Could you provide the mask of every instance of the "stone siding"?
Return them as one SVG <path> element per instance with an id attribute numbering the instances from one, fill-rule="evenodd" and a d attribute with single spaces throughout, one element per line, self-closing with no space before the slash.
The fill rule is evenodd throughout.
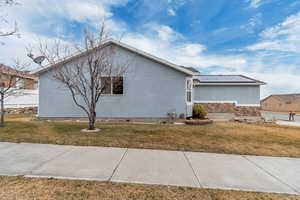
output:
<path id="1" fill-rule="evenodd" d="M 244 106 L 237 106 L 233 103 L 200 103 L 208 113 L 233 113 L 237 116 L 249 116 L 260 117 L 261 115 L 260 111 L 260 107 Z"/>

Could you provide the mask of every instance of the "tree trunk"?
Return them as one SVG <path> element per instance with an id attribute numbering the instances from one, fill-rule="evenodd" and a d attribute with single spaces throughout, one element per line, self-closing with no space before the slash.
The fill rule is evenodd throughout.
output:
<path id="1" fill-rule="evenodd" d="M 95 124 L 93 120 L 90 118 L 89 121 L 89 128 L 87 129 L 91 130 L 95 130 L 95 125 L 93 124 Z"/>
<path id="2" fill-rule="evenodd" d="M 3 127 L 4 125 L 4 112 L 5 114 L 4 109 L 4 96 L 2 93 L 0 96 L 1 100 L 0 98 L 1 104 L 1 112 L 0 119 L 1 117 L 0 122 L 0 127 Z"/>
<path id="3" fill-rule="evenodd" d="M 91 114 L 89 118 L 89 130 L 95 130 L 95 125 L 96 117 L 96 113 L 95 112 L 91 112 Z"/>

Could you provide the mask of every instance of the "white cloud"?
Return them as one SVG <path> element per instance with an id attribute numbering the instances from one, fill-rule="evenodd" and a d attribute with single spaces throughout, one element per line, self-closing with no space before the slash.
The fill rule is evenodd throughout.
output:
<path id="1" fill-rule="evenodd" d="M 167 26 L 161 25 L 163 26 L 158 26 L 157 25 L 156 30 L 158 34 L 158 36 L 161 40 L 168 41 L 173 41 L 181 37 L 183 37 L 178 33 L 176 33 L 173 29 L 168 26 Z"/>
<path id="2" fill-rule="evenodd" d="M 286 19 L 281 23 L 273 27 L 267 29 L 260 34 L 261 40 L 261 42 L 257 43 L 248 47 L 249 50 L 269 50 L 276 51 L 293 52 L 300 53 L 300 12 L 296 14 L 291 16 Z"/>
<path id="3" fill-rule="evenodd" d="M 300 12 L 296 14 L 288 17 L 281 23 L 273 27 L 267 29 L 263 31 L 260 35 L 260 42 L 247 47 L 247 49 L 258 54 L 258 52 L 265 52 L 264 56 L 257 58 L 261 62 L 257 65 L 260 66 L 257 70 L 256 76 L 269 83 L 268 85 L 264 87 L 263 93 L 262 97 L 274 93 L 291 93 L 300 92 L 300 84 L 299 80 L 300 74 L 298 67 L 300 63 L 297 55 L 300 53 Z M 267 72 L 265 71 L 272 68 L 272 72 Z"/>
<path id="4" fill-rule="evenodd" d="M 167 11 L 169 16 L 176 16 L 176 11 L 186 4 L 186 3 L 190 1 L 191 0 L 167 0 L 168 5 L 169 7 Z"/>
<path id="5" fill-rule="evenodd" d="M 254 8 L 258 8 L 262 3 L 263 0 L 245 0 L 250 3 L 250 7 Z"/>
<path id="6" fill-rule="evenodd" d="M 260 35 L 260 42 L 247 47 L 247 49 L 253 52 L 257 55 L 262 55 L 260 56 L 252 57 L 252 61 L 257 59 L 256 68 L 256 76 L 269 83 L 268 86 L 264 87 L 263 96 L 265 96 L 273 93 L 277 93 L 300 92 L 300 84 L 299 79 L 300 75 L 300 71 L 298 68 L 300 62 L 298 58 L 298 54 L 300 53 L 300 12 L 290 16 L 277 25 L 269 28 L 263 31 Z"/>
<path id="7" fill-rule="evenodd" d="M 37 44 L 37 38 L 48 38 L 47 36 L 41 35 L 36 33 L 37 27 L 42 30 L 56 29 L 60 36 L 64 33 L 64 25 L 60 23 L 61 18 L 68 20 L 74 20 L 86 24 L 92 24 L 100 21 L 104 16 L 107 20 L 107 26 L 115 35 L 125 33 L 121 41 L 176 64 L 180 65 L 197 67 L 201 71 L 212 71 L 209 69 L 214 69 L 213 74 L 244 74 L 265 81 L 269 84 L 263 87 L 262 94 L 263 97 L 271 93 L 292 92 L 299 92 L 300 84 L 298 80 L 300 76 L 300 72 L 294 67 L 299 65 L 294 62 L 289 65 L 284 64 L 281 60 L 290 60 L 286 58 L 280 58 L 281 55 L 272 53 L 274 51 L 287 52 L 300 52 L 300 13 L 299 13 L 288 18 L 276 26 L 268 29 L 261 33 L 261 42 L 248 47 L 254 55 L 249 55 L 240 53 L 235 55 L 216 54 L 208 53 L 206 45 L 189 40 L 168 26 L 159 24 L 149 24 L 144 26 L 142 32 L 133 32 L 128 29 L 126 22 L 113 20 L 112 6 L 117 6 L 124 5 L 127 1 L 117 0 L 103 0 L 99 1 L 95 0 L 88 0 L 84 1 L 78 0 L 71 1 L 67 0 L 54 0 L 50 1 L 42 0 L 32 0 L 30 4 L 24 4 L 22 9 L 11 7 L 8 13 L 11 19 L 19 22 L 22 38 L 20 39 L 13 37 L 5 39 L 5 51 L 1 51 L 0 56 L 0 62 L 11 63 L 12 58 L 19 57 L 26 59 L 26 53 L 25 46 L 29 44 Z M 253 27 L 260 22 L 260 15 L 248 22 Z M 40 16 L 50 19 L 46 23 L 38 20 Z M 261 1 L 253 1 L 254 5 L 260 5 Z M 177 8 L 172 6 L 175 12 Z M 267 70 L 273 69 L 272 73 Z M 179 4 L 180 0 L 175 2 Z M 271 62 L 272 59 L 277 60 Z"/>
<path id="8" fill-rule="evenodd" d="M 271 94 L 276 94 L 295 93 L 299 93 L 300 84 L 299 79 L 299 73 L 297 74 L 290 73 L 286 73 L 282 72 L 284 73 L 264 74 L 252 74 L 252 76 L 254 76 L 268 83 L 268 85 L 262 87 L 262 95 L 261 93 L 262 98 L 263 98 Z"/>
<path id="9" fill-rule="evenodd" d="M 127 0 L 84 0 L 86 1 L 78 0 L 31 0 L 30 3 L 23 3 L 17 6 L 12 6 L 6 9 L 7 14 L 11 21 L 16 21 L 23 26 L 19 28 L 22 30 L 29 27 L 43 27 L 47 24 L 53 22 L 57 24 L 59 20 L 67 20 L 72 21 L 72 20 L 83 23 L 86 22 L 94 24 L 98 24 L 104 19 L 108 19 L 113 16 L 111 9 L 114 6 L 119 6 L 126 5 Z"/>
<path id="10" fill-rule="evenodd" d="M 182 51 L 188 56 L 196 56 L 200 54 L 200 53 L 206 49 L 206 47 L 205 46 L 201 44 L 196 44 L 191 43 L 183 45 Z"/>
<path id="11" fill-rule="evenodd" d="M 10 23 L 0 28 L 9 30 L 14 27 L 12 26 L 15 21 L 18 23 L 19 31 L 21 38 L 11 37 L 0 38 L 0 42 L 6 43 L 0 48 L 5 50 L 0 52 L 0 63 L 12 64 L 15 58 L 19 58 L 23 60 L 27 60 L 25 47 L 29 45 L 37 45 L 38 38 L 50 38 L 37 32 L 45 32 L 47 35 L 47 31 L 54 32 L 61 38 L 65 37 L 64 22 L 73 20 L 82 23 L 98 26 L 105 17 L 106 19 L 106 25 L 109 30 L 114 33 L 123 33 L 126 29 L 124 23 L 110 19 L 113 15 L 110 9 L 114 6 L 121 6 L 126 4 L 128 0 L 101 0 L 100 2 L 96 0 L 87 0 L 83 1 L 79 0 L 32 0 L 29 2 L 25 2 L 19 5 L 1 8 Z M 57 36 L 53 36 L 54 39 Z"/>
<path id="12" fill-rule="evenodd" d="M 168 15 L 171 16 L 176 16 L 176 13 L 173 8 L 169 8 L 168 11 Z"/>
<path id="13" fill-rule="evenodd" d="M 205 45 L 197 43 L 189 42 L 183 39 L 174 42 L 174 40 L 165 38 L 158 34 L 148 35 L 133 33 L 129 34 L 125 35 L 122 41 L 146 52 L 167 60 L 173 63 L 180 65 L 197 67 L 201 70 L 206 69 L 212 66 L 221 66 L 228 69 L 233 69 L 242 68 L 246 66 L 246 60 L 241 56 L 210 55 L 205 54 L 204 51 L 206 49 Z M 171 31 L 174 32 L 174 30 Z"/>
<path id="14" fill-rule="evenodd" d="M 245 25 L 240 26 L 240 28 L 245 30 L 249 33 L 255 33 L 255 29 L 257 26 L 262 24 L 262 13 L 259 13 L 255 15 L 248 20 L 248 23 L 244 24 Z"/>
<path id="15" fill-rule="evenodd" d="M 52 2 L 55 2 L 54 7 L 50 6 L 50 14 L 56 14 L 60 16 L 66 17 L 66 18 L 78 21 L 82 21 L 86 20 L 97 21 L 101 20 L 103 18 L 111 17 L 113 14 L 110 10 L 111 7 L 117 5 L 124 5 L 128 2 L 126 0 L 122 1 L 123 0 L 110 0 L 112 1 L 104 0 L 100 1 L 100 2 L 96 0 L 84 0 L 86 1 L 78 0 L 71 0 L 73 1 L 65 0 L 55 0 Z M 34 0 L 40 2 L 39 4 L 38 2 L 38 8 L 42 10 L 43 10 L 44 13 L 49 13 L 49 7 L 45 6 L 48 1 L 43 0 L 43 1 L 38 0 Z"/>
<path id="16" fill-rule="evenodd" d="M 81 22 L 84 21 L 90 22 L 100 20 L 99 17 L 107 17 L 108 26 L 115 34 L 120 33 L 128 33 L 124 36 L 122 41 L 126 42 L 145 51 L 166 59 L 177 64 L 191 66 L 197 66 L 202 68 L 206 68 L 212 65 L 217 66 L 223 66 L 229 68 L 236 68 L 241 65 L 245 66 L 245 60 L 238 56 L 210 55 L 203 53 L 206 48 L 205 45 L 193 42 L 189 42 L 180 34 L 168 26 L 156 24 L 146 25 L 144 33 L 136 33 L 128 31 L 126 24 L 119 21 L 112 20 L 113 13 L 111 11 L 111 6 L 124 5 L 128 1 L 118 0 L 103 0 L 100 2 L 96 0 L 86 0 L 88 1 L 75 0 L 71 1 L 67 0 L 54 0 L 50 1 L 46 0 L 32 0 L 31 4 L 24 4 L 21 9 L 12 7 L 10 13 L 15 19 L 21 23 L 22 39 L 11 38 L 7 39 L 7 49 L 5 53 L 0 55 L 1 62 L 9 63 L 9 60 L 17 55 L 26 58 L 24 47 L 29 44 L 34 44 L 37 37 L 44 37 L 33 32 L 31 21 L 37 21 L 34 28 L 39 27 L 46 30 L 55 28 L 60 35 L 64 31 L 59 28 L 61 25 L 56 21 L 62 18 L 69 20 L 73 20 Z M 51 20 L 44 24 L 36 19 L 43 16 L 56 22 L 55 26 L 49 26 Z M 175 6 L 183 5 L 186 1 L 177 0 L 170 2 Z M 21 12 L 15 12 L 16 8 Z"/>

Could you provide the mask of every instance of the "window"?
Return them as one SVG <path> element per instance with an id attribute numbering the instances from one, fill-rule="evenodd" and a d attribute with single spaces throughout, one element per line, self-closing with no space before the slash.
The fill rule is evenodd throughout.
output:
<path id="1" fill-rule="evenodd" d="M 103 89 L 102 94 L 111 94 L 111 77 L 101 77 L 101 82 Z"/>
<path id="2" fill-rule="evenodd" d="M 20 89 L 24 89 L 25 87 L 25 80 L 21 78 L 16 78 L 16 87 Z"/>
<path id="3" fill-rule="evenodd" d="M 110 94 L 108 95 L 114 94 L 118 95 L 123 94 L 123 77 L 101 77 L 101 81 L 103 85 L 103 89 L 102 94 Z"/>
<path id="4" fill-rule="evenodd" d="M 192 81 L 191 80 L 187 80 L 186 87 L 187 87 L 186 90 L 187 94 L 186 92 L 187 98 L 187 102 L 191 102 L 192 100 Z"/>
<path id="5" fill-rule="evenodd" d="M 123 77 L 113 77 L 113 94 L 123 94 Z"/>

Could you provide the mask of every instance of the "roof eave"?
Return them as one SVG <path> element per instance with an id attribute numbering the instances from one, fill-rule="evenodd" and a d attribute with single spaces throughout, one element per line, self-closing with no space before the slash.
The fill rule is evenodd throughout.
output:
<path id="1" fill-rule="evenodd" d="M 225 82 L 211 83 L 207 83 L 202 82 L 194 84 L 194 86 L 217 86 L 228 85 L 226 86 L 234 85 L 232 86 L 236 85 L 236 86 L 240 85 L 245 86 L 247 85 L 252 86 L 250 85 L 254 86 L 265 85 L 265 83 L 231 83 Z"/>
<path id="2" fill-rule="evenodd" d="M 166 60 L 160 58 L 143 51 L 125 44 L 118 41 L 112 40 L 111 40 L 107 42 L 110 43 L 111 43 L 122 47 L 126 49 L 135 53 L 137 53 L 143 56 L 161 64 L 166 65 L 184 73 L 188 75 L 194 76 L 199 74 L 197 73 L 183 68 Z"/>

